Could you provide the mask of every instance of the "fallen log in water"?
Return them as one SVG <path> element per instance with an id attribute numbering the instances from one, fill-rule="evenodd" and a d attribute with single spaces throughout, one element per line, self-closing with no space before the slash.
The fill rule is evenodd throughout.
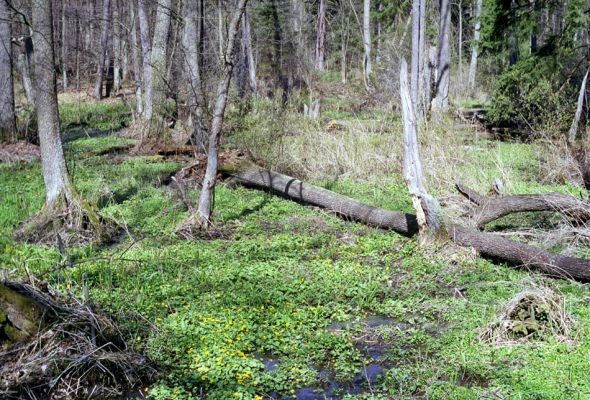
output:
<path id="1" fill-rule="evenodd" d="M 262 168 L 249 161 L 241 161 L 223 165 L 220 169 L 223 174 L 233 179 L 233 181 L 245 186 L 274 192 L 284 197 L 306 204 L 317 206 L 336 213 L 341 217 L 379 228 L 392 230 L 406 236 L 412 236 L 418 233 L 418 224 L 415 215 L 392 211 L 374 207 L 329 190 L 305 183 L 295 178 Z M 492 233 L 488 233 L 448 223 L 445 227 L 451 240 L 460 246 L 473 248 L 483 256 L 528 268 L 535 269 L 554 277 L 569 278 L 584 281 L 590 281 L 590 260 L 553 254 L 530 245 L 499 237 Z"/>

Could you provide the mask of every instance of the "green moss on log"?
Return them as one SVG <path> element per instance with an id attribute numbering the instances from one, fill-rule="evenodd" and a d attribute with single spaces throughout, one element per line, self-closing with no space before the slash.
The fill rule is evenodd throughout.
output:
<path id="1" fill-rule="evenodd" d="M 16 292 L 0 283 L 0 345 L 3 346 L 11 344 L 24 339 L 36 332 L 41 324 L 44 310 L 43 306 L 34 300 Z"/>

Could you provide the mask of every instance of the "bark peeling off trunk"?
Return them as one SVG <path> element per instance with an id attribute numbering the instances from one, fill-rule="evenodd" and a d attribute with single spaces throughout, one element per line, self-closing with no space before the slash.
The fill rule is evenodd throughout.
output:
<path id="1" fill-rule="evenodd" d="M 10 289 L 4 285 L 0 283 L 0 347 L 20 341 L 26 338 L 37 331 L 41 323 L 43 312 L 43 307 L 35 301 Z"/>
<path id="2" fill-rule="evenodd" d="M 590 218 L 590 204 L 578 198 L 560 193 L 553 193 L 521 195 L 504 196 L 496 198 L 484 196 L 478 193 L 474 190 L 460 183 L 456 183 L 456 188 L 460 193 L 477 206 L 471 215 L 477 227 L 480 228 L 493 221 L 502 217 L 513 213 L 539 211 L 555 211 L 560 212 L 570 217 L 586 220 Z"/>

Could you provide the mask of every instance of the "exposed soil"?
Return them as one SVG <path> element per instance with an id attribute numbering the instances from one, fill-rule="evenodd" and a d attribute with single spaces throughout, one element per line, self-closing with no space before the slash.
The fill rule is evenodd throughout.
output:
<path id="1" fill-rule="evenodd" d="M 0 162 L 7 163 L 23 161 L 26 162 L 31 162 L 40 159 L 40 151 L 39 146 L 29 143 L 25 141 L 17 141 L 19 142 L 7 143 L 0 143 Z"/>

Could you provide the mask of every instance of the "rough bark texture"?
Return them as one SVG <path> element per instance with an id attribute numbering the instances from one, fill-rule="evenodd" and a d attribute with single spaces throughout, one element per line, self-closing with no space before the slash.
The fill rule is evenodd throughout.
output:
<path id="1" fill-rule="evenodd" d="M 153 41 L 151 49 L 151 61 L 152 75 L 151 79 L 152 111 L 150 122 L 150 136 L 157 136 L 163 131 L 163 117 L 165 109 L 166 91 L 166 54 L 168 35 L 170 27 L 171 11 L 172 0 L 160 0 L 157 5 L 156 18 Z"/>
<path id="2" fill-rule="evenodd" d="M 586 220 L 590 218 L 590 204 L 578 198 L 560 193 L 553 193 L 522 195 L 504 196 L 495 198 L 491 197 L 483 196 L 472 189 L 457 182 L 456 186 L 457 190 L 477 206 L 471 215 L 476 226 L 483 227 L 488 223 L 507 215 L 514 213 L 525 212 L 552 211 L 560 212 L 573 218 Z"/>
<path id="3" fill-rule="evenodd" d="M 412 236 L 418 232 L 417 218 L 413 215 L 373 207 L 323 188 L 307 184 L 295 178 L 267 170 L 252 164 L 248 163 L 244 165 L 227 165 L 221 166 L 221 170 L 224 174 L 234 178 L 244 186 L 273 191 L 285 197 L 307 204 L 323 208 L 342 217 L 375 227 L 392 230 L 406 236 Z"/>
<path id="4" fill-rule="evenodd" d="M 199 22 L 200 18 L 199 11 L 200 6 L 197 1 L 189 1 L 184 7 L 184 29 L 182 38 L 184 66 L 188 84 L 188 103 L 193 131 L 192 138 L 193 144 L 198 152 L 206 153 L 207 137 L 207 131 L 204 120 L 205 114 L 203 107 L 203 96 L 201 86 L 200 57 L 199 50 Z"/>
<path id="5" fill-rule="evenodd" d="M 318 10 L 317 27 L 316 35 L 315 54 L 315 66 L 316 70 L 323 71 L 325 68 L 325 60 L 326 56 L 325 52 L 326 32 L 326 0 L 319 0 Z"/>
<path id="6" fill-rule="evenodd" d="M 9 6 L 4 0 L 0 0 L 0 142 L 13 138 L 16 129 L 14 99 L 14 93 L 12 69 L 12 59 L 11 28 L 12 12 Z"/>
<path id="7" fill-rule="evenodd" d="M 435 87 L 435 97 L 433 103 L 433 109 L 444 112 L 448 110 L 449 82 L 450 84 L 450 48 L 449 44 L 450 40 L 451 22 L 451 13 L 450 0 L 439 0 L 440 9 L 439 36 L 437 59 L 437 77 Z"/>
<path id="8" fill-rule="evenodd" d="M 109 14 L 110 10 L 110 0 L 103 0 L 101 27 L 101 39 L 99 57 L 97 67 L 94 90 L 93 91 L 93 97 L 98 100 L 100 100 L 102 96 L 102 89 L 103 75 L 107 62 L 107 54 L 108 34 L 110 22 L 110 18 Z"/>
<path id="9" fill-rule="evenodd" d="M 226 105 L 227 104 L 228 92 L 233 70 L 233 58 L 235 51 L 236 38 L 241 18 L 246 8 L 247 0 L 239 0 L 238 4 L 233 14 L 228 30 L 227 42 L 225 48 L 225 53 L 223 57 L 223 70 L 222 77 L 217 89 L 217 95 L 209 139 L 207 165 L 199 201 L 197 216 L 199 222 L 202 226 L 206 226 L 210 225 L 212 212 L 214 191 L 218 170 L 218 154 Z"/>
<path id="10" fill-rule="evenodd" d="M 479 46 L 481 24 L 482 4 L 484 0 L 476 0 L 474 32 L 473 41 L 471 48 L 471 59 L 470 63 L 468 79 L 469 87 L 473 89 L 475 86 L 475 79 L 476 77 Z"/>
<path id="11" fill-rule="evenodd" d="M 34 73 L 33 79 L 37 114 L 42 167 L 46 191 L 46 205 L 51 207 L 61 196 L 71 197 L 71 185 L 65 162 L 59 131 L 59 119 L 56 84 L 54 47 L 53 42 L 52 3 L 45 0 L 32 0 L 33 45 Z"/>
<path id="12" fill-rule="evenodd" d="M 143 82 L 143 94 L 144 98 L 143 103 L 143 116 L 145 120 L 150 120 L 152 116 L 152 77 L 151 54 L 151 48 L 149 27 L 149 23 L 146 0 L 137 0 L 137 8 L 139 23 L 142 54 Z"/>
<path id="13" fill-rule="evenodd" d="M 525 268 L 535 269 L 554 277 L 567 278 L 585 281 L 590 281 L 590 260 L 553 254 L 530 245 L 499 237 L 491 233 L 482 232 L 457 226 L 450 226 L 447 230 L 452 241 L 461 246 L 474 248 L 483 256 L 521 266 Z"/>

